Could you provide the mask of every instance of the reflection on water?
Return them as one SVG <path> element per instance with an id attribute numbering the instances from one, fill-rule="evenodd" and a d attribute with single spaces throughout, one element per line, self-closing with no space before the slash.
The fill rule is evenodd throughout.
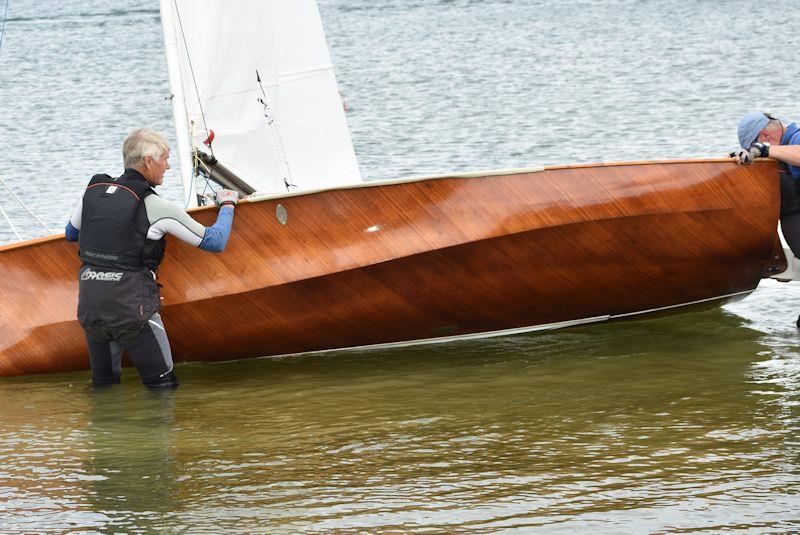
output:
<path id="1" fill-rule="evenodd" d="M 100 390 L 90 396 L 89 422 L 86 428 L 86 440 L 90 454 L 84 464 L 84 470 L 95 476 L 87 486 L 87 503 L 92 511 L 102 511 L 105 517 L 102 525 L 124 530 L 151 523 L 169 525 L 167 516 L 177 509 L 180 501 L 178 481 L 178 468 L 173 458 L 175 422 L 174 415 L 175 393 L 171 391 L 138 391 L 134 404 L 121 388 L 112 387 Z"/>
<path id="2" fill-rule="evenodd" d="M 637 323 L 593 326 L 554 333 L 384 352 L 178 367 L 184 385 L 175 393 L 151 394 L 142 388 L 134 370 L 126 370 L 124 385 L 95 393 L 87 388 L 88 374 L 0 379 L 0 532 L 84 531 L 121 532 L 516 532 L 670 532 L 736 529 L 755 533 L 800 531 L 798 488 L 800 341 L 793 322 L 800 310 L 800 285 L 764 284 L 751 298 L 720 310 Z M 799 120 L 794 77 L 775 75 L 766 100 L 763 72 L 785 73 L 791 54 L 761 54 L 758 68 L 732 68 L 730 60 L 775 40 L 776 24 L 751 24 L 752 1 L 701 2 L 628 0 L 527 2 L 323 0 L 320 5 L 363 174 L 369 178 L 543 164 L 718 156 L 734 147 L 736 119 L 755 105 L 790 120 Z M 52 228 L 62 228 L 89 175 L 119 170 L 119 144 L 130 129 L 146 125 L 173 137 L 168 85 L 154 0 L 65 0 L 54 2 L 12 0 L 0 60 L 0 138 L 11 142 L 0 158 L 0 175 Z M 26 237 L 43 232 L 22 208 L 2 197 L 0 204 Z M 793 29 L 800 18 L 795 0 L 773 0 L 769 17 Z M 175 167 L 160 194 L 178 200 L 181 190 Z M 781 33 L 782 48 L 793 51 L 798 32 Z M 6 224 L 0 224 L 0 244 L 15 238 Z"/>
<path id="3" fill-rule="evenodd" d="M 9 379 L 0 383 L 0 483 L 0 520 L 13 530 L 52 527 L 94 529 L 325 531 L 338 530 L 460 531 L 528 530 L 541 525 L 548 532 L 591 529 L 630 532 L 741 528 L 760 532 L 800 528 L 799 501 L 797 359 L 776 352 L 769 344 L 769 335 L 746 327 L 742 318 L 720 309 L 663 319 L 579 328 L 555 333 L 398 350 L 333 356 L 182 365 L 179 371 L 184 384 L 177 392 L 154 394 L 143 390 L 133 369 L 127 369 L 124 385 L 92 394 L 85 374 Z"/>

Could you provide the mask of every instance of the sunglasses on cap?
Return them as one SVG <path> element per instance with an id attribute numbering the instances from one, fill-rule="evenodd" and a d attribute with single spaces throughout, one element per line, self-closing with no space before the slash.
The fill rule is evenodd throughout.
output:
<path id="1" fill-rule="evenodd" d="M 764 117 L 768 119 L 769 122 L 776 121 L 780 121 L 770 113 L 763 112 Z M 759 142 L 761 135 L 761 130 L 757 135 L 753 142 L 754 143 Z M 766 124 L 765 127 L 763 128 L 766 128 Z"/>

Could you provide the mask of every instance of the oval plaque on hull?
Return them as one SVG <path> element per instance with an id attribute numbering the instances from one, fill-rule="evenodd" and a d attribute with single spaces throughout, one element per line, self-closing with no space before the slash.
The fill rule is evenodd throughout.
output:
<path id="1" fill-rule="evenodd" d="M 281 203 L 276 206 L 276 218 L 282 225 L 286 225 L 288 218 L 288 213 L 286 209 Z"/>

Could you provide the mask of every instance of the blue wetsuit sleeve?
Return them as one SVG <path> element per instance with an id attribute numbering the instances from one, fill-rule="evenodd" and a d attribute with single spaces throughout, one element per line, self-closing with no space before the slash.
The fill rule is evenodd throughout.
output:
<path id="1" fill-rule="evenodd" d="M 203 238 L 198 247 L 202 249 L 211 252 L 222 252 L 225 248 L 231 232 L 234 210 L 233 206 L 225 206 L 220 209 L 215 225 L 206 228 Z"/>
<path id="2" fill-rule="evenodd" d="M 69 219 L 65 228 L 65 237 L 67 241 L 75 242 L 79 240 L 79 233 L 81 225 L 82 211 L 82 198 L 81 198 Z"/>
<path id="3" fill-rule="evenodd" d="M 73 242 L 78 241 L 79 237 L 79 230 L 74 227 L 71 222 L 67 222 L 65 229 L 65 237 L 67 241 Z"/>

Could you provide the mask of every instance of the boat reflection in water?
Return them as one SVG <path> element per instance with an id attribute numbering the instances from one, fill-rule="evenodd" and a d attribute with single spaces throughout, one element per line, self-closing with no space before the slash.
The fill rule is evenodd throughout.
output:
<path id="1" fill-rule="evenodd" d="M 770 346 L 768 336 L 747 328 L 742 319 L 719 309 L 646 321 L 575 327 L 557 332 L 339 355 L 334 358 L 261 359 L 213 365 L 181 364 L 184 386 L 169 400 L 152 398 L 131 376 L 107 395 L 69 386 L 86 381 L 82 373 L 5 379 L 0 390 L 0 457 L 9 460 L 0 490 L 10 527 L 43 528 L 217 531 L 224 526 L 238 531 L 431 530 L 527 530 L 542 525 L 548 531 L 588 530 L 642 532 L 731 528 L 791 531 L 798 505 L 795 489 L 800 482 L 796 448 L 787 439 L 797 423 L 797 391 L 787 391 L 783 382 L 797 376 L 798 367 Z"/>

